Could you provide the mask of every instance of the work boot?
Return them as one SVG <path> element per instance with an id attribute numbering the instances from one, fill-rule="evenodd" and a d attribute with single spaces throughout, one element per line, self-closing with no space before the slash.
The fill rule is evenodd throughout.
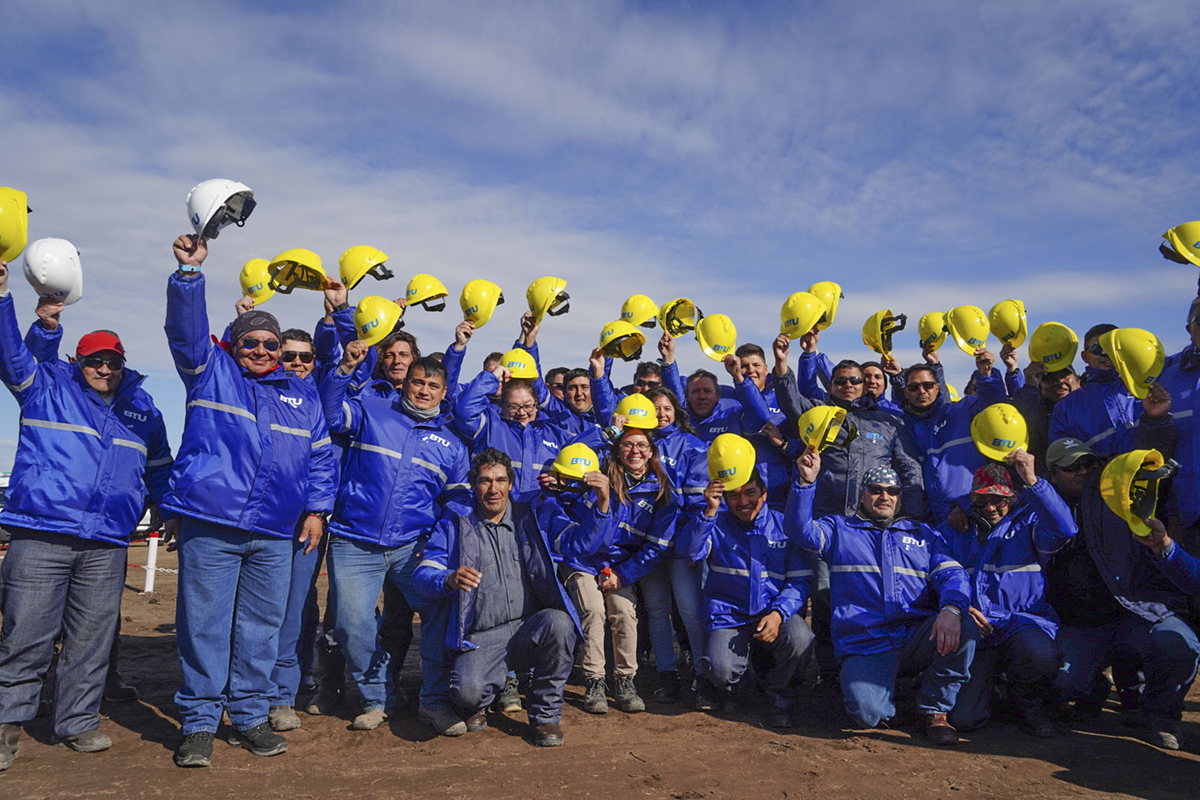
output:
<path id="1" fill-rule="evenodd" d="M 92 730 L 58 739 L 57 743 L 67 747 L 77 752 L 86 753 L 100 752 L 111 748 L 112 744 L 110 737 L 96 730 Z"/>
<path id="2" fill-rule="evenodd" d="M 789 707 L 783 707 L 773 706 L 767 713 L 764 720 L 767 727 L 774 729 L 788 729 L 797 727 L 797 722 L 795 717 Z"/>
<path id="3" fill-rule="evenodd" d="M 645 710 L 645 702 L 639 695 L 636 689 L 633 676 L 618 676 L 615 681 L 614 694 L 614 699 L 618 708 L 627 713 L 637 713 Z"/>
<path id="4" fill-rule="evenodd" d="M 176 750 L 173 757 L 174 763 L 180 767 L 208 767 L 211 763 L 213 749 L 214 733 L 207 731 L 198 731 L 186 736 Z"/>
<path id="5" fill-rule="evenodd" d="M 0 724 L 0 772 L 8 769 L 18 755 L 19 741 L 22 731 L 19 725 L 8 723 Z"/>
<path id="6" fill-rule="evenodd" d="M 695 709 L 699 711 L 710 712 L 714 710 L 718 707 L 718 701 L 715 689 L 707 679 L 698 675 L 693 682 L 693 690 L 695 694 L 694 703 Z"/>
<path id="7" fill-rule="evenodd" d="M 564 742 L 564 737 L 560 725 L 556 723 L 547 723 L 536 726 L 534 730 L 534 741 L 536 746 L 545 747 L 553 747 L 562 745 Z"/>
<path id="8" fill-rule="evenodd" d="M 437 708 L 431 709 L 421 706 L 418 713 L 420 717 L 440 735 L 450 737 L 461 736 L 467 732 L 467 727 L 464 721 L 456 714 L 447 708 Z"/>
<path id="9" fill-rule="evenodd" d="M 677 670 L 659 671 L 659 678 L 660 684 L 653 694 L 653 698 L 655 702 L 667 704 L 672 704 L 678 702 L 680 696 L 681 690 L 679 675 Z"/>
<path id="10" fill-rule="evenodd" d="M 280 732 L 293 730 L 301 727 L 301 721 L 295 712 L 293 706 L 270 706 L 268 714 L 268 723 L 273 731 Z"/>
<path id="11" fill-rule="evenodd" d="M 1149 743 L 1162 749 L 1176 751 L 1180 749 L 1180 744 L 1178 738 L 1178 724 L 1174 721 L 1158 718 L 1148 718 L 1147 723 L 1147 730 L 1145 734 L 1145 740 Z"/>
<path id="12" fill-rule="evenodd" d="M 350 726 L 350 730 L 367 731 L 375 730 L 388 718 L 383 708 L 377 707 L 365 710 L 354 718 Z"/>
<path id="13" fill-rule="evenodd" d="M 1019 726 L 1027 734 L 1041 738 L 1052 738 L 1056 736 L 1058 731 L 1040 704 L 1031 704 L 1021 706 L 1016 709 L 1019 720 Z"/>
<path id="14" fill-rule="evenodd" d="M 468 718 L 465 723 L 468 732 L 478 732 L 486 729 L 488 725 L 486 710 L 480 710 Z"/>
<path id="15" fill-rule="evenodd" d="M 938 712 L 922 714 L 922 723 L 925 736 L 934 744 L 945 746 L 956 745 L 959 741 L 956 729 L 950 724 L 945 713 Z"/>
<path id="16" fill-rule="evenodd" d="M 316 694 L 304 710 L 310 715 L 335 715 L 342 702 L 341 692 L 337 688 L 323 680 Z"/>
<path id="17" fill-rule="evenodd" d="M 266 757 L 278 755 L 287 751 L 288 745 L 286 738 L 272 731 L 268 723 L 265 722 L 243 731 L 236 731 L 228 740 L 231 745 L 240 746 L 257 756 Z"/>
<path id="18" fill-rule="evenodd" d="M 513 675 L 507 675 L 504 686 L 499 696 L 497 703 L 500 711 L 504 713 L 510 713 L 522 711 L 522 706 L 519 688 L 519 684 L 517 676 Z"/>
<path id="19" fill-rule="evenodd" d="M 106 682 L 103 694 L 103 699 L 109 702 L 132 702 L 139 699 L 139 692 L 135 687 L 126 683 L 119 673 L 110 673 Z"/>
<path id="20" fill-rule="evenodd" d="M 587 713 L 596 714 L 605 714 L 609 711 L 606 694 L 606 684 L 604 678 L 592 678 L 587 680 L 584 701 L 584 709 Z"/>

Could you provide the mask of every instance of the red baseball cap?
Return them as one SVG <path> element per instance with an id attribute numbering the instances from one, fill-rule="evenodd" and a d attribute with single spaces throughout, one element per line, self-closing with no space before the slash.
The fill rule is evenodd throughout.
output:
<path id="1" fill-rule="evenodd" d="M 978 469 L 974 476 L 972 487 L 972 494 L 990 494 L 1009 497 L 1015 496 L 1015 492 L 1011 477 L 1006 469 L 998 464 L 986 464 Z"/>
<path id="2" fill-rule="evenodd" d="M 113 333 L 106 331 L 95 331 L 82 336 L 77 345 L 76 352 L 76 357 L 82 357 L 105 351 L 115 351 L 124 357 L 125 353 L 121 340 Z"/>

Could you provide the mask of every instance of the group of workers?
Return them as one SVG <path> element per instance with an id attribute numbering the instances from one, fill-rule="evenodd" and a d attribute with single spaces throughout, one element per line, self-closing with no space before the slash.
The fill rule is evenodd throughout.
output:
<path id="1" fill-rule="evenodd" d="M 330 714 L 352 702 L 352 730 L 372 731 L 409 702 L 400 674 L 419 615 L 421 676 L 417 713 L 441 736 L 486 729 L 490 714 L 526 708 L 534 745 L 561 746 L 564 687 L 578 665 L 587 713 L 640 712 L 651 701 L 739 714 L 760 686 L 765 725 L 787 729 L 803 722 L 796 701 L 806 691 L 842 697 L 850 728 L 874 728 L 906 715 L 935 744 L 948 745 L 1002 713 L 1039 738 L 1099 715 L 1114 683 L 1125 721 L 1160 748 L 1179 749 L 1179 721 L 1200 657 L 1193 621 L 1199 582 L 1200 456 L 1192 426 L 1200 394 L 1200 297 L 1187 308 L 1188 347 L 1147 369 L 1131 330 L 1096 324 L 1082 339 L 1083 374 L 1073 367 L 1078 342 L 1066 326 L 1036 332 L 1035 361 L 1019 370 L 1015 329 L 995 358 L 961 315 L 922 333 L 923 361 L 905 369 L 889 354 L 898 315 L 880 312 L 863 332 L 878 359 L 832 361 L 819 351 L 820 332 L 834 322 L 839 291 L 788 299 L 779 336 L 766 347 L 727 340 L 728 318 L 703 317 L 689 300 L 660 307 L 634 296 L 580 368 L 541 370 L 536 337 L 546 317 L 564 312 L 568 298 L 556 278 L 535 281 L 513 350 L 489 355 L 479 375 L 459 383 L 469 341 L 501 301 L 493 284 L 476 288 L 445 352 L 424 356 L 415 337 L 396 324 L 407 308 L 438 303 L 437 280 L 418 275 L 400 303 L 350 306 L 348 294 L 378 263 L 319 280 L 327 309 L 314 334 L 281 328 L 252 284 L 221 337 L 210 336 L 203 271 L 211 231 L 198 229 L 173 243 L 177 268 L 167 280 L 166 335 L 188 404 L 181 444 L 172 454 L 162 418 L 111 330 L 82 335 L 70 359 L 60 359 L 62 297 L 39 296 L 36 323 L 21 337 L 5 259 L 0 261 L 0 377 L 21 406 L 20 439 L 1 523 L 12 537 L 0 571 L 0 771 L 13 765 L 24 725 L 37 715 L 46 672 L 61 640 L 50 712 L 55 738 L 80 753 L 112 746 L 100 727 L 100 700 L 137 697 L 114 670 L 127 544 L 146 508 L 179 554 L 177 636 L 182 682 L 175 696 L 183 731 L 173 759 L 181 767 L 209 766 L 223 714 L 232 725 L 231 740 L 259 756 L 283 754 L 300 714 Z M 977 366 L 962 399 L 952 398 L 937 353 L 949 330 Z M 676 338 L 692 332 L 729 378 L 701 369 L 684 378 L 675 363 Z M 612 383 L 613 360 L 637 361 L 648 327 L 659 325 L 658 361 L 639 361 L 630 386 Z M 317 575 L 327 565 L 329 597 L 317 597 Z M 637 679 L 650 651 L 657 676 Z"/>

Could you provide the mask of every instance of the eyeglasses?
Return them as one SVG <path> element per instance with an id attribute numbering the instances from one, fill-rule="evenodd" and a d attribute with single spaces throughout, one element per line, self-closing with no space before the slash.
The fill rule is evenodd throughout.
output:
<path id="1" fill-rule="evenodd" d="M 892 497 L 897 497 L 901 494 L 902 488 L 894 485 L 887 485 L 873 484 L 866 487 L 868 493 L 873 496 L 877 496 L 885 493 Z"/>
<path id="2" fill-rule="evenodd" d="M 936 381 L 916 381 L 906 384 L 905 389 L 910 392 L 916 392 L 922 390 L 927 391 L 931 391 L 934 387 L 938 385 Z"/>
<path id="3" fill-rule="evenodd" d="M 1097 356 L 1104 356 L 1106 355 L 1104 350 L 1098 341 L 1085 347 L 1085 351 Z"/>
<path id="4" fill-rule="evenodd" d="M 1088 457 L 1081 457 L 1071 465 L 1055 467 L 1058 471 L 1070 474 L 1074 474 L 1084 470 L 1091 470 L 1096 464 L 1096 460 Z"/>
<path id="5" fill-rule="evenodd" d="M 274 352 L 279 349 L 279 342 L 275 339 L 259 339 L 252 337 L 246 337 L 240 340 L 240 347 L 245 350 L 255 350 L 260 344 L 267 352 Z"/>
<path id="6" fill-rule="evenodd" d="M 1007 506 L 1010 502 L 1010 498 L 1002 495 L 977 495 L 972 498 L 972 507 L 981 509 L 989 507 L 998 507 Z"/>
<path id="7" fill-rule="evenodd" d="M 662 385 L 660 381 L 655 380 L 637 379 L 634 383 L 635 386 L 643 388 L 650 388 Z"/>
<path id="8" fill-rule="evenodd" d="M 856 386 L 864 383 L 864 378 L 857 376 L 840 376 L 832 379 L 832 384 L 838 386 L 844 386 L 848 384 Z"/>
<path id="9" fill-rule="evenodd" d="M 510 414 L 529 414 L 534 412 L 537 407 L 535 403 L 530 403 L 526 404 L 507 404 L 506 407 Z"/>
<path id="10" fill-rule="evenodd" d="M 623 442 L 619 445 L 619 449 L 623 452 L 632 452 L 651 453 L 651 445 L 647 442 L 641 442 L 637 443 L 629 442 Z"/>
<path id="11" fill-rule="evenodd" d="M 290 362 L 298 360 L 305 364 L 313 363 L 315 357 L 314 353 L 310 352 L 292 351 L 283 351 L 281 355 L 281 360 L 285 362 Z"/>
<path id="12" fill-rule="evenodd" d="M 125 365 L 125 361 L 123 357 L 119 356 L 109 357 L 104 357 L 97 355 L 89 355 L 81 358 L 79 361 L 82 366 L 94 369 L 98 369 L 102 366 L 106 366 L 113 371 L 118 371 L 123 369 Z"/>

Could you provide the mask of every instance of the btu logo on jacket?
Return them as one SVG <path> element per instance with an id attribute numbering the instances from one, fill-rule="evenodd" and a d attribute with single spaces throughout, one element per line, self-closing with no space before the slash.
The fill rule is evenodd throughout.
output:
<path id="1" fill-rule="evenodd" d="M 303 402 L 303 398 L 292 398 L 281 394 L 279 399 L 283 402 L 295 408 L 299 408 Z"/>

